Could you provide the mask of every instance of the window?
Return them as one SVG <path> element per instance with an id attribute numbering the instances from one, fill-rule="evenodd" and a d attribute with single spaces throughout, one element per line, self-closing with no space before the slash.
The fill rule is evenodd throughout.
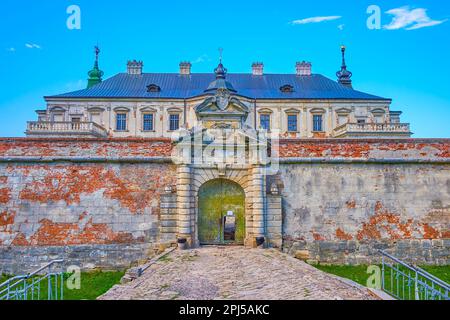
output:
<path id="1" fill-rule="evenodd" d="M 64 114 L 56 113 L 52 115 L 54 116 L 52 117 L 54 122 L 63 122 L 64 120 Z"/>
<path id="2" fill-rule="evenodd" d="M 147 87 L 147 91 L 151 93 L 157 93 L 161 92 L 161 88 L 157 85 L 156 84 L 152 84 L 148 86 Z"/>
<path id="3" fill-rule="evenodd" d="M 283 93 L 290 93 L 294 92 L 294 87 L 290 85 L 282 85 L 284 86 L 280 87 L 280 91 Z"/>
<path id="4" fill-rule="evenodd" d="M 143 131 L 154 131 L 154 115 L 152 114 L 144 114 L 143 117 Z"/>
<path id="5" fill-rule="evenodd" d="M 119 131 L 126 131 L 127 129 L 127 114 L 125 113 L 117 113 L 116 118 L 116 130 Z"/>
<path id="6" fill-rule="evenodd" d="M 322 115 L 313 115 L 313 131 L 318 132 L 322 132 L 323 130 L 323 122 Z"/>
<path id="7" fill-rule="evenodd" d="M 265 130 L 270 130 L 270 115 L 268 114 L 261 114 L 260 117 L 260 127 Z"/>
<path id="8" fill-rule="evenodd" d="M 91 122 L 93 122 L 99 124 L 101 123 L 101 114 L 99 113 L 91 113 Z"/>
<path id="9" fill-rule="evenodd" d="M 170 131 L 175 131 L 179 129 L 179 114 L 170 114 L 169 123 L 169 125 Z"/>
<path id="10" fill-rule="evenodd" d="M 297 132 L 298 130 L 298 119 L 297 115 L 293 114 L 289 115 L 288 116 L 288 131 L 291 132 Z"/>
<path id="11" fill-rule="evenodd" d="M 381 115 L 378 115 L 374 116 L 375 123 L 380 124 L 384 122 L 383 120 L 383 116 Z"/>
<path id="12" fill-rule="evenodd" d="M 72 116 L 71 121 L 72 130 L 78 130 L 80 129 L 80 125 L 81 119 L 80 117 L 73 117 Z"/>
<path id="13" fill-rule="evenodd" d="M 366 120 L 364 119 L 358 119 L 357 122 L 359 124 L 365 124 L 366 122 Z"/>
<path id="14" fill-rule="evenodd" d="M 348 121 L 348 116 L 346 115 L 339 115 L 338 118 L 338 125 L 343 125 L 347 123 Z"/>

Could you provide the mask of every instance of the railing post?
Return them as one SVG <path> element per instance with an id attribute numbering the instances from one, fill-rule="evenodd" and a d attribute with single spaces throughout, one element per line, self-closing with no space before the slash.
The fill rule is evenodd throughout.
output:
<path id="1" fill-rule="evenodd" d="M 51 290 L 52 292 L 51 283 L 50 267 L 49 265 L 48 270 L 48 275 L 47 273 L 48 282 L 48 300 L 51 300 Z"/>
<path id="2" fill-rule="evenodd" d="M 420 300 L 419 288 L 418 283 L 418 274 L 416 269 L 415 272 L 415 300 Z"/>
<path id="3" fill-rule="evenodd" d="M 384 292 L 385 288 L 385 258 L 383 254 L 382 257 L 382 280 L 381 278 L 382 285 L 382 289 Z"/>
<path id="4" fill-rule="evenodd" d="M 64 294 L 63 296 L 64 290 L 64 273 L 65 272 L 61 271 L 61 295 L 60 299 L 63 300 L 64 300 Z"/>

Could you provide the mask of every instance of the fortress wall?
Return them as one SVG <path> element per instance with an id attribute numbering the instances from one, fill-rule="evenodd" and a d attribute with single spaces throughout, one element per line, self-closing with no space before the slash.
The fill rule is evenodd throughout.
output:
<path id="1" fill-rule="evenodd" d="M 21 273 L 33 270 L 43 262 L 62 257 L 70 264 L 80 265 L 85 269 L 96 267 L 112 269 L 124 268 L 152 254 L 160 242 L 160 200 L 165 188 L 176 184 L 176 165 L 171 163 L 172 142 L 166 139 L 0 139 L 0 272 Z M 429 263 L 449 264 L 450 184 L 450 140 L 280 140 L 280 173 L 268 179 L 268 188 L 272 182 L 278 184 L 282 197 L 284 250 L 292 254 L 306 254 L 308 259 L 334 263 L 354 263 L 371 262 L 378 248 L 390 248 L 401 258 L 409 257 Z"/>
<path id="2" fill-rule="evenodd" d="M 284 250 L 292 254 L 306 255 L 307 259 L 332 263 L 364 264 L 379 261 L 378 249 L 385 249 L 402 259 L 417 263 L 450 264 L 450 164 L 322 164 L 290 164 L 281 166 L 280 180 L 283 203 L 283 222 Z"/>

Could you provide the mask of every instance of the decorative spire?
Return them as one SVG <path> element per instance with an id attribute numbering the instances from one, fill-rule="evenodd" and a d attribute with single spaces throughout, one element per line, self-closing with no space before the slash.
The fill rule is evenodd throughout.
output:
<path id="1" fill-rule="evenodd" d="M 336 73 L 338 80 L 339 83 L 345 86 L 352 88 L 352 82 L 351 78 L 352 76 L 352 72 L 348 71 L 347 68 L 345 58 L 345 54 L 346 48 L 343 44 L 341 47 L 342 57 L 342 61 L 341 70 Z"/>
<path id="2" fill-rule="evenodd" d="M 223 66 L 222 62 L 223 50 L 222 48 L 219 48 L 219 64 L 217 68 L 214 71 L 216 75 L 216 79 L 225 79 L 227 71 L 227 69 Z"/>
<path id="3" fill-rule="evenodd" d="M 102 82 L 102 78 L 104 74 L 104 72 L 99 69 L 99 65 L 98 61 L 100 52 L 99 46 L 95 46 L 95 61 L 94 66 L 92 70 L 88 72 L 88 76 L 89 76 L 87 88 L 90 88 Z"/>
<path id="4" fill-rule="evenodd" d="M 95 68 L 99 69 L 98 68 L 98 61 L 100 50 L 98 46 L 98 45 L 94 47 L 95 49 L 95 53 L 96 57 L 95 62 Z"/>

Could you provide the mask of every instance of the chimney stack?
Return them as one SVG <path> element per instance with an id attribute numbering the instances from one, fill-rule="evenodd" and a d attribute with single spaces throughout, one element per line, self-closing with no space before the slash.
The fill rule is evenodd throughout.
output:
<path id="1" fill-rule="evenodd" d="M 309 62 L 301 61 L 303 62 L 297 62 L 296 65 L 296 72 L 297 76 L 311 76 L 312 74 L 312 64 Z"/>
<path id="2" fill-rule="evenodd" d="M 261 62 L 254 62 L 252 65 L 252 74 L 255 76 L 262 76 L 264 73 L 264 64 Z"/>
<path id="3" fill-rule="evenodd" d="M 185 62 L 181 62 L 179 66 L 180 68 L 180 75 L 190 75 L 191 73 L 191 68 L 192 64 L 190 62 L 184 61 Z"/>
<path id="4" fill-rule="evenodd" d="M 128 61 L 127 66 L 127 73 L 131 75 L 141 75 L 143 70 L 143 63 L 142 61 L 138 61 L 134 60 L 132 61 Z"/>

